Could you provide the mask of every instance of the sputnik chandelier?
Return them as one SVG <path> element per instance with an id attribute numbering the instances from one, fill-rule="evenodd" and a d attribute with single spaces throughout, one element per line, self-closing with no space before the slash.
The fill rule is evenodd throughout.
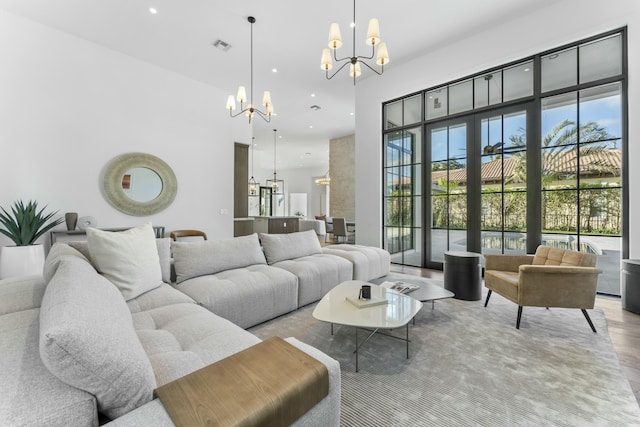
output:
<path id="1" fill-rule="evenodd" d="M 253 25 L 256 21 L 254 17 L 250 16 L 247 19 L 251 26 L 250 39 L 251 37 L 251 48 L 250 52 L 251 56 L 250 65 L 250 96 L 248 100 L 249 102 L 246 106 L 242 106 L 247 100 L 246 90 L 244 86 L 239 86 L 236 98 L 240 103 L 240 111 L 234 115 L 233 111 L 237 108 L 235 102 L 233 95 L 229 95 L 226 106 L 229 111 L 232 118 L 240 115 L 244 113 L 249 119 L 249 124 L 255 112 L 260 117 L 267 122 L 270 122 L 271 117 L 274 113 L 273 105 L 271 101 L 270 91 L 264 91 L 262 104 L 266 110 L 262 111 L 255 107 L 253 101 Z"/>
<path id="2" fill-rule="evenodd" d="M 327 80 L 331 79 L 339 72 L 349 64 L 349 75 L 353 77 L 354 85 L 357 77 L 361 75 L 361 63 L 379 75 L 383 75 L 385 65 L 389 63 L 389 58 L 386 43 L 380 41 L 380 32 L 378 19 L 374 18 L 370 19 L 366 39 L 366 44 L 371 46 L 371 56 L 356 56 L 355 50 L 356 28 L 356 9 L 354 0 L 353 3 L 353 21 L 351 25 L 353 32 L 353 45 L 352 56 L 338 59 L 336 51 L 342 44 L 340 29 L 338 23 L 331 23 L 329 33 L 329 48 L 324 48 L 322 53 L 321 64 L 321 68 L 325 71 Z M 363 60 L 369 60 L 374 58 L 376 56 L 376 65 L 382 66 L 379 72 Z M 338 63 L 345 61 L 331 76 L 329 72 L 333 67 L 334 60 Z M 330 51 L 333 50 L 333 59 Z M 376 44 L 378 47 L 376 55 Z"/>

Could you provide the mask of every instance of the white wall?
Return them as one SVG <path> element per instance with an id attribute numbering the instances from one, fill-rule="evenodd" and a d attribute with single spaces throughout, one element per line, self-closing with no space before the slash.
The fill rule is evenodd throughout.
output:
<path id="1" fill-rule="evenodd" d="M 440 84 L 531 55 L 613 29 L 628 26 L 629 104 L 629 149 L 630 165 L 634 164 L 633 159 L 640 159 L 640 144 L 634 143 L 634 137 L 640 134 L 640 122 L 632 119 L 640 113 L 640 86 L 634 79 L 640 69 L 640 0 L 618 0 L 605 3 L 597 0 L 565 0 L 535 12 L 455 43 L 425 54 L 409 63 L 396 67 L 391 66 L 381 77 L 374 76 L 358 83 L 356 87 L 356 220 L 358 225 L 357 242 L 363 244 L 380 246 L 382 241 L 381 166 L 381 103 L 395 98 Z M 630 218 L 640 217 L 640 197 L 634 194 L 634 185 L 640 181 L 640 168 L 630 168 Z M 640 224 L 632 222 L 630 230 L 630 258 L 640 258 Z M 372 183 L 378 183 L 374 189 Z"/>
<path id="2" fill-rule="evenodd" d="M 134 226 L 148 221 L 171 229 L 186 228 L 202 229 L 212 238 L 231 237 L 233 233 L 233 141 L 248 142 L 251 129 L 242 121 L 231 121 L 222 107 L 226 93 L 206 85 L 34 22 L 0 11 L 0 118 L 0 139 L 2 158 L 0 166 L 0 205 L 7 210 L 15 199 L 34 199 L 63 214 L 70 211 L 95 217 L 100 227 Z M 177 175 L 178 191 L 174 203 L 164 211 L 148 217 L 134 217 L 116 211 L 101 195 L 101 174 L 105 165 L 118 154 L 136 151 L 150 153 L 166 161 Z M 0 246 L 10 244 L 9 240 L 1 236 Z M 228 215 L 220 215 L 220 209 L 228 209 Z"/>

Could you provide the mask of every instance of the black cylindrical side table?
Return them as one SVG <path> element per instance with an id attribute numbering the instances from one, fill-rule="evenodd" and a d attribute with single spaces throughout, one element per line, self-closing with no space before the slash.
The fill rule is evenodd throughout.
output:
<path id="1" fill-rule="evenodd" d="M 628 311 L 640 314 L 640 260 L 636 259 L 627 259 L 623 261 L 623 270 L 621 285 L 621 296 L 622 308 Z"/>
<path id="2" fill-rule="evenodd" d="M 478 253 L 459 251 L 446 251 L 444 254 L 444 288 L 454 293 L 456 299 L 475 301 L 481 299 L 481 261 L 482 255 Z"/>

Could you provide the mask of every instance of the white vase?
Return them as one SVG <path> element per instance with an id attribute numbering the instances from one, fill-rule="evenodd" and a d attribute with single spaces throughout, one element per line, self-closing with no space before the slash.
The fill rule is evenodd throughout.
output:
<path id="1" fill-rule="evenodd" d="M 6 246 L 1 248 L 0 255 L 0 279 L 12 277 L 26 276 L 35 275 L 42 276 L 44 261 L 44 247 L 40 244 L 35 245 L 23 246 Z"/>

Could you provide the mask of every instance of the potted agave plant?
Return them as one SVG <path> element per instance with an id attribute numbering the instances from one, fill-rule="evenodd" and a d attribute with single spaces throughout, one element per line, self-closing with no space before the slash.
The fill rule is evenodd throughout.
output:
<path id="1" fill-rule="evenodd" d="M 36 244 L 38 238 L 55 226 L 60 224 L 65 220 L 61 218 L 53 218 L 58 212 L 45 213 L 46 206 L 39 211 L 37 201 L 29 201 L 26 205 L 23 201 L 19 200 L 13 203 L 10 213 L 1 207 L 0 218 L 0 232 L 8 237 L 14 242 L 16 246 L 5 246 L 0 253 L 0 279 L 10 277 L 42 274 L 42 269 L 44 262 L 44 249 L 42 245 Z"/>

